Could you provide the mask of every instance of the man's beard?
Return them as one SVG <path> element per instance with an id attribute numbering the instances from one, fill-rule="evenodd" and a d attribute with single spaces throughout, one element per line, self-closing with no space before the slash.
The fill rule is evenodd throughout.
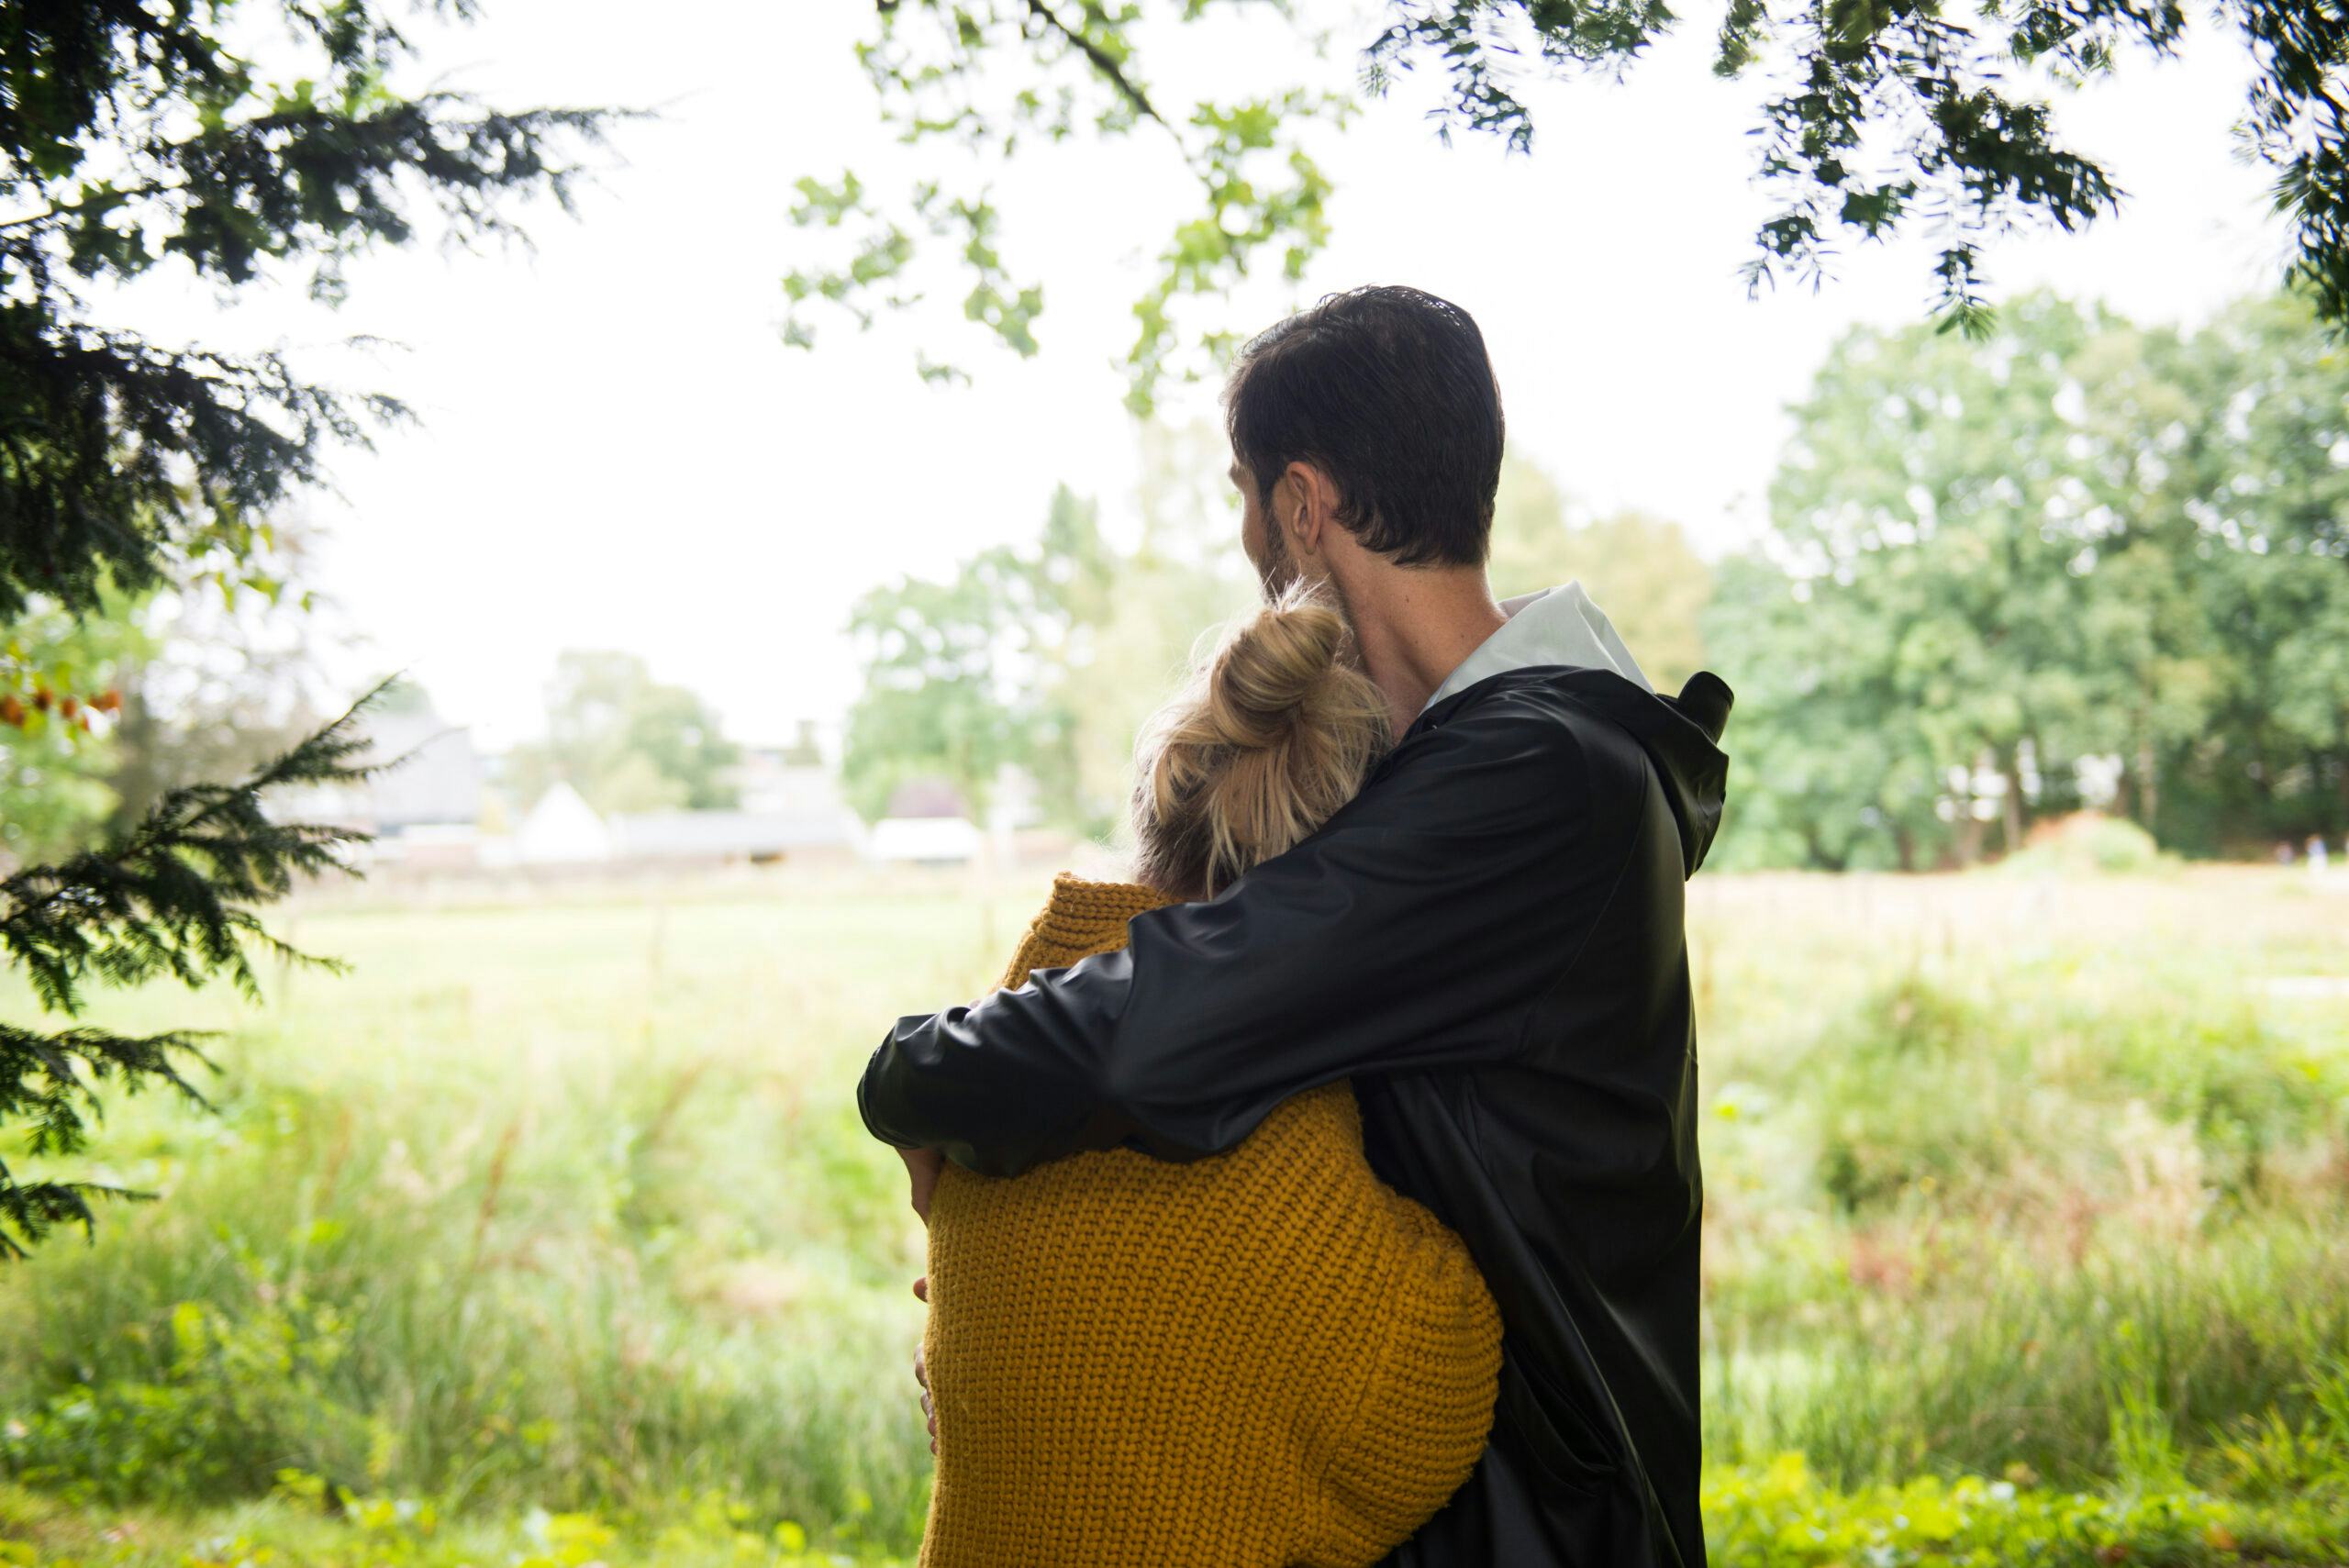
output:
<path id="1" fill-rule="evenodd" d="M 1287 551 L 1282 529 L 1268 507 L 1264 515 L 1265 562 L 1260 573 L 1261 586 L 1266 603 L 1275 601 L 1297 576 L 1296 565 Z"/>

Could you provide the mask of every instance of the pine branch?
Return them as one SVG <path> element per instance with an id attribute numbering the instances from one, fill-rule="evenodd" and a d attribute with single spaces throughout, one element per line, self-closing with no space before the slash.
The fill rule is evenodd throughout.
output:
<path id="1" fill-rule="evenodd" d="M 211 1105 L 182 1072 L 179 1058 L 207 1067 L 214 1065 L 195 1041 L 216 1031 L 175 1030 L 146 1037 L 123 1036 L 96 1028 L 75 1028 L 50 1037 L 0 1023 L 0 1125 L 25 1124 L 25 1143 L 35 1156 L 72 1155 L 86 1148 L 89 1123 L 103 1115 L 96 1087 L 111 1078 L 129 1094 L 159 1082 L 208 1110 Z M 0 1162 L 0 1261 L 23 1258 L 50 1230 L 72 1224 L 94 1232 L 93 1196 L 137 1199 L 151 1195 L 87 1181 L 17 1183 L 4 1160 Z"/>
<path id="2" fill-rule="evenodd" d="M 166 793 L 137 826 L 100 847 L 57 864 L 24 868 L 0 883 L 0 948 L 27 970 L 43 1006 L 72 1017 L 81 1011 L 88 981 L 126 987 L 168 973 L 194 989 L 225 973 L 249 998 L 261 995 L 247 947 L 281 960 L 341 972 L 342 961 L 304 953 L 265 930 L 254 907 L 288 894 L 301 877 L 333 871 L 359 874 L 341 851 L 373 836 L 359 828 L 273 821 L 263 809 L 263 793 L 279 785 L 353 784 L 399 766 L 415 751 L 372 762 L 358 760 L 371 742 L 357 720 L 399 677 L 380 681 L 337 717 L 236 784 L 193 784 Z M 103 1114 L 98 1089 L 110 1082 L 129 1094 L 158 1084 L 209 1107 L 182 1065 L 213 1066 L 197 1042 L 211 1031 L 173 1030 L 140 1038 L 83 1026 L 50 1035 L 0 1023 L 0 1129 L 19 1129 L 33 1156 L 70 1156 L 86 1147 L 90 1124 Z M 94 1229 L 93 1198 L 148 1195 L 90 1182 L 20 1182 L 0 1161 L 0 1261 L 21 1257 L 48 1232 L 70 1225 Z"/>
<path id="3" fill-rule="evenodd" d="M 258 999 L 258 984 L 243 948 L 248 938 L 279 958 L 339 971 L 340 962 L 301 953 L 265 933 L 250 906 L 284 896 L 301 875 L 357 871 L 339 851 L 373 835 L 344 827 L 273 821 L 262 808 L 262 793 L 277 785 L 347 784 L 375 776 L 414 753 L 367 764 L 352 760 L 371 743 L 356 726 L 357 717 L 397 679 L 381 681 L 338 717 L 237 784 L 186 784 L 165 794 L 139 825 L 115 840 L 58 864 L 25 868 L 0 884 L 0 946 L 27 969 L 44 1006 L 73 1017 L 82 1009 L 82 984 L 94 970 L 110 984 L 131 985 L 167 973 L 194 988 L 224 973 L 246 995 Z"/>
<path id="4" fill-rule="evenodd" d="M 86 1234 L 95 1234 L 95 1215 L 90 1200 L 95 1197 L 130 1201 L 150 1201 L 154 1195 L 97 1183 L 48 1181 L 19 1184 L 14 1178 L 5 1162 L 0 1162 L 0 1263 L 28 1259 L 30 1248 L 52 1230 L 79 1224 Z"/>

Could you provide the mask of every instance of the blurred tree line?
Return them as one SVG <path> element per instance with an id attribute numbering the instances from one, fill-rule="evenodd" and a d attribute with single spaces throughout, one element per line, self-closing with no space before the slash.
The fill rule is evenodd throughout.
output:
<path id="1" fill-rule="evenodd" d="M 2014 850 L 2035 818 L 2096 805 L 2129 816 L 2167 847 L 2192 854 L 2265 853 L 2277 840 L 2349 828 L 2349 360 L 2321 327 L 2305 293 L 2243 301 L 2199 330 L 2140 327 L 2106 309 L 2039 294 L 2009 304 L 1985 342 L 1913 328 L 1854 329 L 1837 343 L 1802 405 L 1771 492 L 1769 528 L 1755 547 L 1720 562 L 1706 627 L 1707 660 L 1739 693 L 1726 862 L 1925 868 Z"/>
<path id="2" fill-rule="evenodd" d="M 1553 477 L 1514 457 L 1504 468 L 1490 572 L 1503 596 L 1579 578 L 1608 611 L 1660 690 L 1711 667 L 1734 687 L 1732 802 L 1719 864 L 1932 869 L 2011 852 L 2038 820 L 2093 806 L 2134 819 L 2166 847 L 2191 854 L 2264 854 L 2276 841 L 2349 829 L 2349 357 L 2332 344 L 2305 291 L 2243 301 L 2199 330 L 2140 327 L 2107 309 L 2038 294 L 2011 302 L 1983 340 L 1932 328 L 1854 328 L 1835 344 L 1795 417 L 1757 540 L 1709 564 L 1673 522 L 1637 514 L 1581 517 Z M 852 802 L 871 819 L 910 778 L 950 780 L 981 815 L 1007 767 L 1030 774 L 1047 819 L 1096 835 L 1121 819 L 1135 725 L 1172 688 L 1201 631 L 1252 602 L 1231 496 L 1185 484 L 1223 468 L 1219 431 L 1148 428 L 1143 528 L 1130 549 L 1104 540 L 1097 506 L 1061 489 L 1035 545 L 982 551 L 945 582 L 907 581 L 869 593 L 852 617 L 868 684 L 851 717 L 844 767 Z"/>

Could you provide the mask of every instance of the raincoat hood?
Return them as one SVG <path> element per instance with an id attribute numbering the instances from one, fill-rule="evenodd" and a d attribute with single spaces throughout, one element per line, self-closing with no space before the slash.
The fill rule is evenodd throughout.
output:
<path id="1" fill-rule="evenodd" d="M 1654 763 L 1679 830 L 1687 876 L 1700 867 L 1719 828 L 1726 793 L 1729 758 L 1719 745 L 1733 700 L 1733 692 L 1716 673 L 1702 670 L 1690 676 L 1675 697 L 1640 688 L 1607 671 L 1560 671 L 1576 699 L 1617 722 L 1635 736 Z"/>

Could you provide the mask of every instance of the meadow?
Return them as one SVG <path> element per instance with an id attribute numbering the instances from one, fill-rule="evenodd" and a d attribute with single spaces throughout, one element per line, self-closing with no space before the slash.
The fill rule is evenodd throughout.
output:
<path id="1" fill-rule="evenodd" d="M 94 1244 L 69 1238 L 0 1274 L 0 1563 L 777 1563 L 900 1561 L 917 1545 L 930 1462 L 911 1373 L 922 1249 L 896 1157 L 864 1136 L 852 1100 L 858 1071 L 892 1018 L 974 995 L 998 969 L 1050 880 L 1028 874 L 748 873 L 659 883 L 316 892 L 275 921 L 299 947 L 348 959 L 349 973 L 273 970 L 265 1006 L 160 988 L 103 1005 L 106 1022 L 218 1028 L 210 1114 L 152 1095 L 112 1106 L 94 1171 L 159 1199 L 109 1207 Z M 2108 875 L 2084 861 L 2027 857 L 2003 870 L 1943 876 L 1699 875 L 1689 913 L 1705 1107 L 1708 1529 L 1717 1563 L 2349 1562 L 2349 884 L 2288 868 L 2166 866 Z"/>

